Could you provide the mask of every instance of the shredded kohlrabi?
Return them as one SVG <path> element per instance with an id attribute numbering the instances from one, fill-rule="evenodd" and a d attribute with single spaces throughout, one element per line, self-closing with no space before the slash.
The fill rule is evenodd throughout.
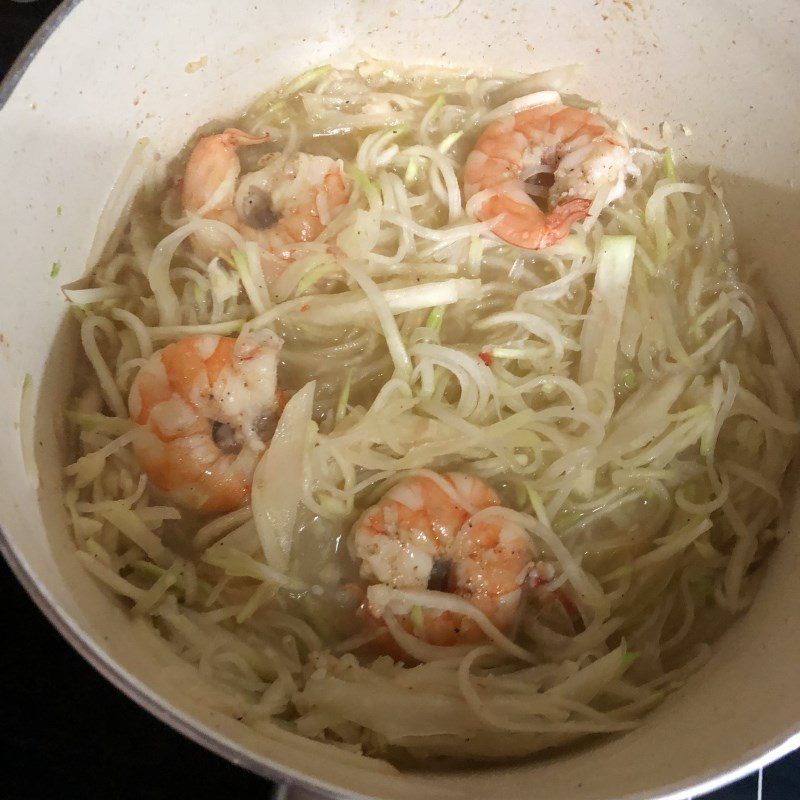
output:
<path id="1" fill-rule="evenodd" d="M 253 517 L 267 564 L 284 574 L 289 567 L 296 516 L 302 493 L 306 452 L 309 440 L 315 385 L 312 381 L 298 392 L 286 405 L 269 446 L 256 468 L 253 479 L 252 499 Z"/>
<path id="2" fill-rule="evenodd" d="M 581 355 L 578 379 L 580 383 L 595 381 L 609 389 L 613 389 L 620 334 L 634 258 L 636 241 L 634 236 L 605 236 L 599 241 L 592 298 L 583 326 L 580 343 Z"/>
<path id="3" fill-rule="evenodd" d="M 597 114 L 597 103 L 564 93 L 575 80 L 574 66 L 534 74 L 477 74 L 366 61 L 352 69 L 318 66 L 260 96 L 235 126 L 270 141 L 238 151 L 198 211 L 182 208 L 184 160 L 156 160 L 132 203 L 135 179 L 144 173 L 144 145 L 138 147 L 100 222 L 91 276 L 64 289 L 83 353 L 63 421 L 72 452 L 65 472 L 64 503 L 81 564 L 131 610 L 132 624 L 163 650 L 165 671 L 196 699 L 250 727 L 256 735 L 372 769 L 431 757 L 486 760 L 525 756 L 584 737 L 628 730 L 708 659 L 717 633 L 754 599 L 762 559 L 788 530 L 782 516 L 782 482 L 797 445 L 800 372 L 792 341 L 768 301 L 745 280 L 719 176 L 684 169 L 682 157 L 629 140 L 624 124 L 606 123 L 628 158 L 624 175 L 612 185 L 582 162 L 595 152 L 580 141 L 560 162 L 494 127 L 498 175 L 512 150 L 532 169 L 524 188 L 544 209 L 553 179 L 572 196 L 592 182 L 588 215 L 552 246 L 534 251 L 511 246 L 475 215 L 487 195 L 465 196 L 464 171 L 470 150 L 490 123 L 557 102 Z M 387 582 L 368 577 L 353 531 L 385 494 L 418 503 L 407 481 L 428 480 L 453 502 L 444 472 L 462 473 L 492 489 L 499 532 L 518 531 L 530 560 L 509 594 L 481 596 L 486 543 L 458 559 L 415 515 L 415 542 L 436 565 L 439 583 L 406 585 L 392 556 L 386 556 Z M 215 515 L 183 507 L 178 500 L 194 461 L 223 452 L 232 470 L 255 470 L 241 506 Z M 277 374 L 254 371 L 226 396 L 218 373 L 218 336 L 244 365 L 271 342 Z M 180 395 L 181 377 L 154 360 L 162 347 L 195 335 L 199 362 L 169 369 L 206 375 L 202 389 Z M 35 477 L 32 382 L 24 379 L 19 430 L 26 471 Z M 371 530 L 376 560 L 385 539 L 406 555 L 399 506 L 392 504 Z M 192 414 L 160 412 L 145 424 L 130 389 L 142 374 L 145 390 Z M 142 469 L 142 450 L 151 446 L 164 456 L 158 477 Z M 480 521 L 469 502 L 468 521 L 452 535 L 462 541 Z M 477 590 L 453 592 L 467 573 Z M 245 412 L 251 426 L 237 430 L 234 411 Z M 431 635 L 440 626 L 453 637 Z"/>

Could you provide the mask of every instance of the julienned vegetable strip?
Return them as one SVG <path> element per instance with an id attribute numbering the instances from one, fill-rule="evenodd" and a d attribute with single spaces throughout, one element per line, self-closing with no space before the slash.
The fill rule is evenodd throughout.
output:
<path id="1" fill-rule="evenodd" d="M 601 239 L 598 251 L 595 278 L 591 302 L 581 335 L 581 352 L 578 379 L 581 385 L 593 380 L 613 390 L 616 363 L 621 327 L 634 260 L 636 241 L 634 236 L 605 236 Z"/>
<path id="2" fill-rule="evenodd" d="M 251 501 L 256 528 L 267 564 L 283 574 L 288 570 L 292 549 L 295 521 L 302 492 L 304 463 L 314 400 L 315 384 L 312 380 L 290 399 L 283 411 L 273 437 L 267 450 L 257 465 L 253 479 Z"/>

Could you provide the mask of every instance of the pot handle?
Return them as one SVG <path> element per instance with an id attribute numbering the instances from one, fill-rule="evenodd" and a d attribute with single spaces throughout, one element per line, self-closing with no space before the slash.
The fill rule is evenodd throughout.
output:
<path id="1" fill-rule="evenodd" d="M 286 782 L 278 785 L 275 793 L 272 800 L 330 800 L 330 795 L 292 782 Z"/>

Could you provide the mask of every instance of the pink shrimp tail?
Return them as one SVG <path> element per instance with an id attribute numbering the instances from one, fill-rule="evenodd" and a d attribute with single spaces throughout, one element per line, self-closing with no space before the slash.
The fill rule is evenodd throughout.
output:
<path id="1" fill-rule="evenodd" d="M 574 198 L 565 202 L 560 203 L 545 216 L 547 232 L 540 247 L 547 247 L 557 243 L 567 236 L 573 224 L 586 218 L 592 200 L 581 198 Z"/>
<path id="2" fill-rule="evenodd" d="M 501 217 L 492 227 L 492 231 L 501 238 L 511 244 L 525 249 L 536 250 L 551 246 L 565 238 L 574 223 L 586 217 L 591 201 L 583 198 L 574 198 L 559 204 L 545 215 L 532 201 L 525 204 L 500 193 L 487 199 L 481 208 L 478 215 L 480 219 L 486 220 L 497 216 Z"/>
<path id="3" fill-rule="evenodd" d="M 227 128 L 219 136 L 221 141 L 226 145 L 236 147 L 260 144 L 267 142 L 270 138 L 269 132 L 259 136 L 251 134 L 236 128 Z"/>

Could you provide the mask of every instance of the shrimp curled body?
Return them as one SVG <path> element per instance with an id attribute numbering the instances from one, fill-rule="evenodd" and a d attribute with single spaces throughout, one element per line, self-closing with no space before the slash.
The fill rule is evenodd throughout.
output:
<path id="1" fill-rule="evenodd" d="M 467 208 L 482 222 L 498 217 L 491 230 L 503 240 L 518 247 L 535 250 L 551 246 L 566 237 L 572 225 L 586 217 L 591 204 L 601 187 L 609 187 L 606 204 L 618 198 L 624 193 L 626 176 L 636 172 L 627 143 L 622 135 L 614 131 L 601 116 L 587 111 L 555 103 L 531 108 L 490 124 L 481 135 L 466 161 L 464 175 L 464 186 Z M 526 191 L 526 181 L 539 175 L 552 176 L 553 183 L 548 192 L 548 212 L 543 212 Z"/>
<path id="2" fill-rule="evenodd" d="M 238 148 L 268 142 L 269 136 L 253 136 L 235 128 L 228 128 L 222 133 L 201 138 L 194 147 L 185 167 L 181 191 L 182 206 L 186 212 L 205 218 L 226 222 L 248 240 L 255 242 L 268 254 L 286 259 L 290 258 L 292 244 L 314 240 L 348 201 L 351 188 L 339 161 L 326 157 L 299 152 L 289 155 L 274 153 L 263 156 L 259 162 L 260 169 L 242 176 Z M 217 232 L 202 230 L 192 235 L 192 247 L 198 255 L 209 259 L 231 247 L 227 237 Z"/>
<path id="3" fill-rule="evenodd" d="M 402 589 L 433 589 L 454 594 L 467 600 L 486 615 L 498 629 L 507 630 L 516 620 L 522 597 L 522 590 L 533 563 L 533 552 L 530 538 L 518 525 L 503 518 L 496 493 L 479 479 L 459 473 L 422 473 L 407 478 L 390 489 L 379 502 L 364 513 L 353 529 L 354 549 L 361 562 L 361 576 L 369 581 Z M 481 642 L 486 636 L 474 621 L 456 612 L 418 609 L 418 613 L 397 617 L 400 624 L 410 632 L 432 644 L 443 646 Z M 367 588 L 368 610 L 373 619 L 378 619 L 385 613 Z"/>
<path id="4" fill-rule="evenodd" d="M 134 379 L 129 396 L 129 412 L 135 427 L 133 445 L 137 460 L 152 483 L 180 505 L 204 513 L 221 513 L 237 508 L 248 499 L 254 468 L 277 419 L 279 392 L 275 384 L 281 339 L 271 334 L 264 334 L 256 341 L 243 341 L 214 335 L 188 336 L 153 354 Z"/>

